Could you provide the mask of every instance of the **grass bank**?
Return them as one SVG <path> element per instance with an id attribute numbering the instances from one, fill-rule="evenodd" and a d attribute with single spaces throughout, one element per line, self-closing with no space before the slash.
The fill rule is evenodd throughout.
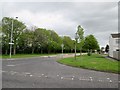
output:
<path id="1" fill-rule="evenodd" d="M 83 56 L 78 56 L 76 59 L 76 61 L 73 57 L 71 58 L 66 58 L 56 61 L 58 62 L 62 64 L 63 64 L 75 67 L 89 69 L 100 71 L 109 72 L 116 73 L 120 73 L 120 71 L 118 67 L 119 64 L 120 66 L 120 61 L 112 60 L 110 60 L 102 56 L 97 54 L 93 54 L 92 56 L 82 55 Z"/>
<path id="2" fill-rule="evenodd" d="M 54 54 L 15 54 L 17 55 L 12 55 L 11 58 L 23 58 L 36 57 L 44 56 L 49 55 L 56 55 Z M 4 59 L 9 59 L 11 57 L 8 55 L 1 55 L 0 57 Z"/>

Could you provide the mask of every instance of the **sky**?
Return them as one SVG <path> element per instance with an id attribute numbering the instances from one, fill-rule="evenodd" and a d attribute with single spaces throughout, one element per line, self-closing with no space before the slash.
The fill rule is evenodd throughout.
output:
<path id="1" fill-rule="evenodd" d="M 109 38 L 110 34 L 119 32 L 118 31 L 118 4 L 117 0 L 115 1 L 117 2 L 92 2 L 80 2 L 76 1 L 68 2 L 38 2 L 34 1 L 30 2 L 31 1 L 21 2 L 13 2 L 15 1 L 7 2 L 2 2 L 2 8 L 1 6 L 2 11 L 0 19 L 3 17 L 7 16 L 8 17 L 20 17 L 17 19 L 23 22 L 29 27 L 34 26 L 53 30 L 61 36 L 65 35 L 70 36 L 73 40 L 75 36 L 75 32 L 77 31 L 77 26 L 80 25 L 83 27 L 85 35 L 83 36 L 86 36 L 92 34 L 95 36 L 99 43 L 99 45 L 105 47 L 108 43 L 109 45 Z"/>

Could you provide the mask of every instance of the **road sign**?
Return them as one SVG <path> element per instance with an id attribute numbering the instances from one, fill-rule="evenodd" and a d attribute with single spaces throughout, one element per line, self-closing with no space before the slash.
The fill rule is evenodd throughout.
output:
<path id="1" fill-rule="evenodd" d="M 13 43 L 8 43 L 11 44 L 15 44 Z"/>

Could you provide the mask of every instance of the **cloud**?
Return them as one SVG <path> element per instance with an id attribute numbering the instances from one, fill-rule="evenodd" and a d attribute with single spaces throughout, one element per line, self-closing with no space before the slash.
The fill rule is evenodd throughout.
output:
<path id="1" fill-rule="evenodd" d="M 3 11 L 3 15 L 13 17 L 18 16 L 20 21 L 21 21 L 25 22 L 27 26 L 34 26 L 55 30 L 59 35 L 68 35 L 73 39 L 74 39 L 74 35 L 77 29 L 77 26 L 81 24 L 85 31 L 85 35 L 92 34 L 94 34 L 98 40 L 101 46 L 105 46 L 108 41 L 108 38 L 110 34 L 118 31 L 118 24 L 117 26 L 118 20 L 118 3 L 116 2 L 23 2 L 17 3 L 13 2 L 15 3 L 9 3 L 5 4 Z"/>

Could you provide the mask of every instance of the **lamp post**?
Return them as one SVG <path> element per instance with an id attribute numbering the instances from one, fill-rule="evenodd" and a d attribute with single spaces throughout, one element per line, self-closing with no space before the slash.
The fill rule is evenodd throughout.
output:
<path id="1" fill-rule="evenodd" d="M 75 61 L 76 59 L 76 47 L 78 36 L 77 32 L 76 34 L 75 32 Z"/>
<path id="2" fill-rule="evenodd" d="M 12 19 L 12 25 L 11 32 L 10 43 L 9 42 L 10 46 L 10 58 L 11 58 L 12 46 L 14 43 L 12 43 L 13 31 L 13 27 L 14 19 Z M 17 16 L 16 19 L 18 18 Z"/>

